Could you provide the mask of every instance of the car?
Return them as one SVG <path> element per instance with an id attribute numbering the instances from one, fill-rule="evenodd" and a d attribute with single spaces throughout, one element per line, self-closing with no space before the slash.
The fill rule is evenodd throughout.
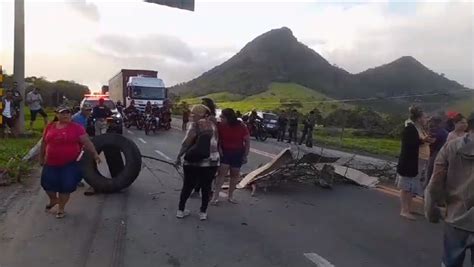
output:
<path id="1" fill-rule="evenodd" d="M 257 115 L 263 119 L 263 124 L 264 126 L 266 131 L 274 138 L 276 138 L 278 134 L 279 125 L 278 124 L 278 115 L 268 112 L 257 111 Z M 243 118 L 248 118 L 252 112 L 248 112 L 243 115 Z"/>
<path id="2" fill-rule="evenodd" d="M 123 118 L 121 114 L 118 110 L 114 102 L 106 95 L 101 95 L 95 94 L 89 95 L 89 94 L 84 96 L 83 100 L 81 101 L 80 106 L 82 108 L 84 104 L 88 104 L 92 107 L 97 106 L 100 98 L 104 98 L 104 103 L 112 112 L 113 116 L 107 119 L 108 123 L 108 127 L 107 132 L 110 133 L 114 133 L 123 134 Z"/>

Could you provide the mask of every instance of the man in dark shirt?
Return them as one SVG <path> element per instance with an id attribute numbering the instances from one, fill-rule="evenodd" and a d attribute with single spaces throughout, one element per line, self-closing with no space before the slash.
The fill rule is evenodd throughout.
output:
<path id="1" fill-rule="evenodd" d="M 105 103 L 105 99 L 101 98 L 99 100 L 99 104 L 93 108 L 92 116 L 95 120 L 95 135 L 98 135 L 103 134 L 107 132 L 107 118 L 112 116 L 112 113 L 110 109 L 103 103 Z"/>
<path id="2" fill-rule="evenodd" d="M 277 141 L 280 142 L 280 141 L 283 142 L 286 133 L 288 122 L 288 120 L 287 115 L 285 111 L 282 111 L 279 116 L 278 119 L 278 134 Z"/>
<path id="3" fill-rule="evenodd" d="M 304 126 L 303 132 L 299 144 L 300 146 L 305 141 L 306 146 L 311 147 L 312 147 L 312 141 L 314 127 L 316 124 L 316 115 L 314 111 L 312 111 L 308 114 L 307 114 L 303 122 Z"/>
<path id="4" fill-rule="evenodd" d="M 288 143 L 292 144 L 290 143 L 293 141 L 294 141 L 296 145 L 297 142 L 297 138 L 298 122 L 298 113 L 296 109 L 293 109 L 291 113 L 289 119 L 289 138 Z"/>

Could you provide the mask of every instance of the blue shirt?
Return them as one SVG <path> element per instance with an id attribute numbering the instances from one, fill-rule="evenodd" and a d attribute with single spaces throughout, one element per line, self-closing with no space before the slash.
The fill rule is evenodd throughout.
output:
<path id="1" fill-rule="evenodd" d="M 85 116 L 79 111 L 80 112 L 78 112 L 72 116 L 72 121 L 79 124 L 80 125 L 84 127 L 85 130 L 87 127 L 87 122 L 88 118 Z"/>

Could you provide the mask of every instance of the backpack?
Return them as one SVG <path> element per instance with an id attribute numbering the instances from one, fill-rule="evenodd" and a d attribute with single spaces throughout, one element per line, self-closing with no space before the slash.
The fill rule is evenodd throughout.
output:
<path id="1" fill-rule="evenodd" d="M 187 162 L 196 163 L 201 161 L 210 157 L 210 146 L 213 132 L 205 131 L 200 131 L 198 122 L 196 125 L 197 135 L 194 141 L 194 144 L 190 146 L 190 147 L 186 152 L 184 158 Z"/>

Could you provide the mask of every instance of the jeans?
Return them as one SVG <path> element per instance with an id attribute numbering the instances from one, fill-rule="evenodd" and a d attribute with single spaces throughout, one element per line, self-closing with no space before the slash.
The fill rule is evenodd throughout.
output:
<path id="1" fill-rule="evenodd" d="M 470 232 L 458 229 L 448 224 L 445 224 L 444 229 L 444 249 L 442 263 L 443 261 L 442 267 L 463 267 L 463 262 L 464 264 L 466 250 L 470 249 L 471 259 L 471 265 L 474 266 L 474 232 Z"/>
<path id="2" fill-rule="evenodd" d="M 202 201 L 200 211 L 202 212 L 206 212 L 210 199 L 212 182 L 215 177 L 217 171 L 217 167 L 207 167 L 189 166 L 185 165 L 183 168 L 184 172 L 184 180 L 183 185 L 180 196 L 179 207 L 179 211 L 184 211 L 186 202 L 196 185 L 200 185 L 202 191 L 201 192 Z"/>
<path id="3" fill-rule="evenodd" d="M 285 124 L 284 126 L 280 126 L 278 130 L 278 132 L 277 141 L 284 141 L 285 136 L 287 127 L 286 126 Z"/>
<path id="4" fill-rule="evenodd" d="M 312 139 L 313 131 L 313 127 L 305 125 L 303 131 L 302 136 L 299 143 L 300 145 L 304 142 L 308 147 L 311 146 L 312 146 Z"/>
<path id="5" fill-rule="evenodd" d="M 296 144 L 297 142 L 297 128 L 298 130 L 297 126 L 290 126 L 289 129 L 289 136 L 288 143 L 291 143 L 293 140 Z"/>

